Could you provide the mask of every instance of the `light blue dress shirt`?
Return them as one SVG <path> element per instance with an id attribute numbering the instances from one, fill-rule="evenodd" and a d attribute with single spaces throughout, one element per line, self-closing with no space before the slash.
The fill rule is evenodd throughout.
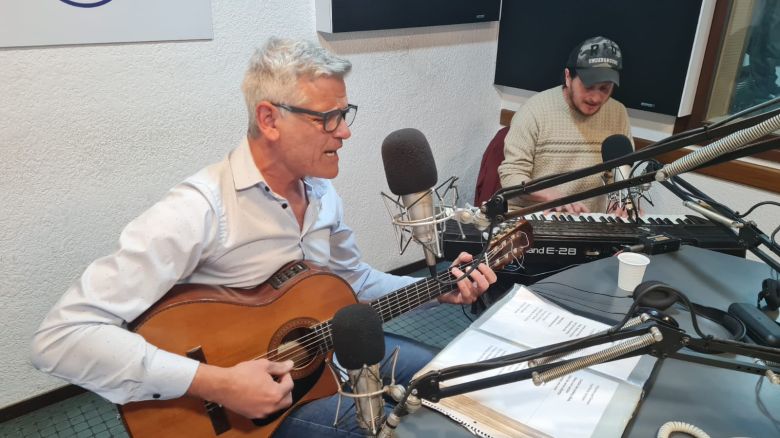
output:
<path id="1" fill-rule="evenodd" d="M 47 315 L 33 339 L 32 363 L 41 370 L 93 391 L 115 403 L 161 398 L 166 399 L 180 397 L 188 390 L 199 362 L 157 348 L 123 327 L 150 307 L 177 283 L 217 284 L 238 288 L 252 287 L 262 283 L 281 267 L 292 260 L 306 260 L 325 266 L 349 282 L 361 301 L 368 301 L 411 283 L 415 279 L 382 273 L 361 262 L 352 231 L 344 222 L 342 202 L 329 180 L 308 177 L 304 182 L 309 201 L 302 229 L 286 200 L 272 191 L 254 164 L 248 142 L 244 141 L 222 161 L 202 170 L 175 187 L 161 200 L 126 226 L 120 237 L 119 246 L 114 253 L 94 261 Z"/>

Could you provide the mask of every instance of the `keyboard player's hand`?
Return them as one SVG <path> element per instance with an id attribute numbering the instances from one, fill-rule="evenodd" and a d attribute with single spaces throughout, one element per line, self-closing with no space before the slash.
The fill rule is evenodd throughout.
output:
<path id="1" fill-rule="evenodd" d="M 618 217 L 624 218 L 624 219 L 632 217 L 636 214 L 636 217 L 640 217 L 644 215 L 644 211 L 640 208 L 638 211 L 634 211 L 635 207 L 628 208 L 627 206 L 617 205 L 611 209 L 608 213 L 612 214 Z"/>
<path id="2" fill-rule="evenodd" d="M 589 209 L 581 202 L 576 202 L 567 204 L 550 209 L 545 211 L 546 214 L 556 212 L 572 214 L 589 213 Z"/>
<path id="3" fill-rule="evenodd" d="M 537 202 L 547 202 L 556 200 L 562 198 L 563 196 L 559 191 L 554 188 L 547 188 L 528 195 L 528 199 Z M 575 202 L 573 203 L 567 204 L 549 209 L 543 213 L 547 214 L 555 212 L 562 213 L 573 214 L 588 213 L 589 209 L 581 202 Z"/>

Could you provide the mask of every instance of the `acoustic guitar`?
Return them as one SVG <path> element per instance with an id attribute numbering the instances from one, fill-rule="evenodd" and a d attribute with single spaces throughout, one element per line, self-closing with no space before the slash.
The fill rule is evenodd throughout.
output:
<path id="1" fill-rule="evenodd" d="M 119 407 L 124 423 L 131 437 L 269 437 L 281 422 L 297 405 L 335 394 L 338 385 L 325 367 L 332 354 L 331 319 L 338 309 L 358 302 L 349 284 L 333 273 L 304 261 L 295 261 L 284 266 L 264 283 L 252 289 L 235 289 L 212 285 L 184 284 L 175 286 L 159 301 L 130 324 L 129 329 L 141 335 L 150 343 L 166 351 L 187 356 L 212 365 L 228 367 L 247 360 L 264 358 L 274 361 L 293 360 L 295 364 L 291 374 L 294 381 L 293 406 L 264 419 L 250 420 L 217 404 L 192 397 L 132 402 Z M 388 294 L 370 303 L 385 322 L 455 289 L 455 285 L 445 285 L 432 278 L 427 278 Z M 532 242 L 531 225 L 521 220 L 512 228 L 498 234 L 483 259 L 495 270 L 522 256 Z M 451 272 L 444 270 L 436 275 L 439 280 L 452 280 Z"/>

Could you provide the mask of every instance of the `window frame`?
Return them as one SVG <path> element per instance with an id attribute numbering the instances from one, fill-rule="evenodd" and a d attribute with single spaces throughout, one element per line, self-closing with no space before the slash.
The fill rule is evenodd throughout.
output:
<path id="1" fill-rule="evenodd" d="M 677 133 L 703 126 L 706 122 L 706 114 L 713 88 L 718 59 L 727 29 L 734 0 L 716 0 L 715 8 L 692 108 L 691 115 L 677 118 L 674 125 L 673 133 Z M 721 179 L 773 192 L 780 193 L 780 169 L 764 165 L 735 160 L 715 166 L 697 170 L 696 172 Z M 776 149 L 755 154 L 752 157 L 780 164 L 780 150 Z M 667 162 L 685 155 L 690 152 L 681 150 L 661 156 L 660 161 Z M 772 136 L 765 141 L 778 143 L 775 148 L 780 147 L 780 137 Z M 638 139 L 637 147 L 645 146 L 651 142 Z"/>

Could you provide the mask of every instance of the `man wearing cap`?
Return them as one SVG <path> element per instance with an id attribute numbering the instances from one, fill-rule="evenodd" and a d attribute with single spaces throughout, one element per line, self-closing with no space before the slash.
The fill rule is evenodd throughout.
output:
<path id="1" fill-rule="evenodd" d="M 622 56 L 619 46 L 612 40 L 600 36 L 585 40 L 573 49 L 563 71 L 563 84 L 535 95 L 514 115 L 505 142 L 504 151 L 505 157 L 498 170 L 503 187 L 513 186 L 529 180 L 588 167 L 602 162 L 601 145 L 605 138 L 614 134 L 622 134 L 631 138 L 629 121 L 625 107 L 619 102 L 610 98 L 615 87 L 619 85 L 619 72 L 622 67 Z M 603 175 L 590 175 L 574 181 L 526 195 L 520 199 L 510 201 L 510 206 L 516 208 L 556 199 L 603 185 L 605 181 Z M 605 212 L 607 208 L 607 196 L 601 196 L 555 208 L 556 210 L 573 213 L 592 212 Z"/>

